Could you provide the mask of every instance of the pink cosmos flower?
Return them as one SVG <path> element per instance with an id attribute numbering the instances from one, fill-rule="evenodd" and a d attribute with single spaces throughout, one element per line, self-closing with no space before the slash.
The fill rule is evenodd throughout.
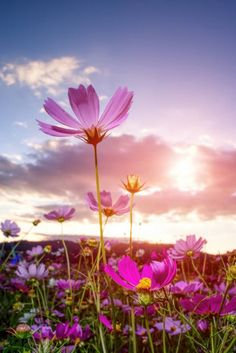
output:
<path id="1" fill-rule="evenodd" d="M 174 260 L 167 256 L 161 263 L 156 261 L 149 265 L 147 264 L 144 265 L 141 271 L 139 271 L 138 266 L 129 256 L 124 256 L 118 263 L 118 273 L 114 271 L 114 270 L 110 265 L 106 265 L 104 269 L 107 274 L 118 284 L 127 289 L 134 291 L 155 291 L 161 289 L 172 281 L 176 273 L 176 264 Z"/>
<path id="2" fill-rule="evenodd" d="M 235 314 L 236 312 L 236 297 L 231 298 L 233 299 L 228 300 L 224 300 L 224 296 L 222 295 L 214 295 L 207 297 L 203 295 L 197 294 L 192 298 L 190 299 L 181 299 L 180 302 L 181 306 L 187 311 L 202 315 L 210 314 L 215 315 L 222 315 Z M 222 304 L 223 301 L 223 306 Z"/>
<path id="3" fill-rule="evenodd" d="M 9 220 L 5 220 L 5 221 L 1 223 L 1 227 L 0 228 L 4 235 L 4 236 L 9 237 L 17 237 L 19 234 L 21 229 L 18 226 L 14 221 Z"/>
<path id="4" fill-rule="evenodd" d="M 129 207 L 127 207 L 130 199 L 128 195 L 123 195 L 119 197 L 119 198 L 113 206 L 112 201 L 111 192 L 102 191 L 100 194 L 101 198 L 101 205 L 103 214 L 107 217 L 110 217 L 114 215 L 121 215 L 126 213 L 129 212 Z M 98 211 L 98 204 L 92 192 L 88 192 L 87 195 L 86 199 L 91 210 L 96 211 Z"/>
<path id="5" fill-rule="evenodd" d="M 127 88 L 118 88 L 117 90 L 110 100 L 101 116 L 99 118 L 99 99 L 97 93 L 91 84 L 87 88 L 81 85 L 77 89 L 73 88 L 68 88 L 68 96 L 71 107 L 76 117 L 73 117 L 63 109 L 53 100 L 49 98 L 45 101 L 44 107 L 46 112 L 55 120 L 65 126 L 57 126 L 38 121 L 41 130 L 45 133 L 52 136 L 63 137 L 73 136 L 83 140 L 89 144 L 96 145 L 103 140 L 108 131 L 118 126 L 127 118 L 129 109 L 131 105 L 133 96 L 133 92 L 129 92 Z"/>
<path id="6" fill-rule="evenodd" d="M 71 219 L 74 215 L 75 211 L 75 209 L 69 206 L 63 206 L 59 208 L 48 213 L 49 214 L 44 214 L 44 217 L 49 220 L 55 220 L 61 223 L 62 223 L 67 220 Z"/>
<path id="7" fill-rule="evenodd" d="M 30 265 L 26 263 L 22 263 L 18 265 L 18 267 L 16 273 L 19 277 L 25 279 L 25 280 L 36 279 L 40 280 L 48 276 L 48 270 L 46 269 L 44 264 L 42 263 L 37 266 L 36 264 L 30 264 Z"/>
<path id="8" fill-rule="evenodd" d="M 197 240 L 195 235 L 188 235 L 185 240 L 178 240 L 174 246 L 174 248 L 169 249 L 168 254 L 174 259 L 178 260 L 182 260 L 190 257 L 194 258 L 194 259 L 198 257 L 202 248 L 207 242 L 205 239 L 201 238 L 201 237 Z"/>

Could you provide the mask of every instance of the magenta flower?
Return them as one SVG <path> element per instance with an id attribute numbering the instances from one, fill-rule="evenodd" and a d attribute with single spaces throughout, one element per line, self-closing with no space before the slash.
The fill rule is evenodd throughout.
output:
<path id="1" fill-rule="evenodd" d="M 90 328 L 87 324 L 84 329 L 81 326 L 78 322 L 74 322 L 71 327 L 68 322 L 66 323 L 58 323 L 56 327 L 55 334 L 56 332 L 56 338 L 60 340 L 63 339 L 71 339 L 69 340 L 73 342 L 80 341 L 84 341 L 90 338 L 91 334 Z"/>
<path id="2" fill-rule="evenodd" d="M 192 298 L 190 299 L 181 299 L 180 302 L 181 306 L 187 311 L 195 313 L 201 315 L 211 314 L 214 315 L 222 315 L 235 314 L 236 312 L 236 297 L 231 298 L 233 299 L 228 300 L 224 300 L 224 296 L 222 295 L 214 295 L 207 297 L 203 295 L 197 294 Z"/>
<path id="3" fill-rule="evenodd" d="M 91 84 L 86 88 L 81 84 L 78 89 L 72 88 L 68 88 L 68 96 L 71 107 L 76 117 L 73 117 L 63 109 L 53 100 L 49 98 L 45 101 L 44 107 L 46 112 L 55 120 L 65 126 L 57 126 L 38 121 L 41 130 L 45 133 L 52 136 L 63 137 L 73 136 L 83 140 L 89 144 L 96 145 L 103 140 L 108 131 L 118 126 L 127 118 L 129 109 L 131 105 L 133 96 L 133 92 L 129 92 L 126 88 L 118 88 L 117 90 L 107 105 L 102 115 L 99 118 L 99 99 L 97 93 Z"/>
<path id="4" fill-rule="evenodd" d="M 44 214 L 44 217 L 49 220 L 55 220 L 61 223 L 62 223 L 67 220 L 71 219 L 74 215 L 75 211 L 75 209 L 70 207 L 71 206 L 63 206 L 59 208 L 48 213 L 49 214 Z"/>
<path id="5" fill-rule="evenodd" d="M 114 271 L 114 270 L 110 265 L 106 265 L 104 269 L 107 274 L 118 284 L 127 289 L 134 291 L 153 291 L 161 289 L 172 281 L 176 273 L 176 264 L 171 258 L 167 257 L 161 262 L 154 262 L 150 265 L 146 264 L 143 267 L 141 271 L 139 271 L 138 266 L 129 256 L 124 256 L 118 263 L 118 273 Z"/>
<path id="6" fill-rule="evenodd" d="M 5 221 L 1 223 L 1 227 L 0 228 L 4 235 L 4 236 L 9 237 L 17 237 L 19 234 L 21 229 L 18 226 L 14 221 L 9 220 L 5 220 Z"/>
<path id="7" fill-rule="evenodd" d="M 34 279 L 40 280 L 48 276 L 48 271 L 43 263 L 39 264 L 40 265 L 32 264 L 28 265 L 27 263 L 22 263 L 20 264 L 19 264 L 16 272 L 17 276 L 18 276 L 23 279 L 27 280 Z"/>
<path id="8" fill-rule="evenodd" d="M 174 248 L 169 249 L 168 253 L 173 259 L 178 260 L 182 260 L 190 257 L 194 258 L 194 259 L 198 257 L 202 248 L 207 242 L 205 239 L 201 238 L 201 237 L 197 240 L 195 235 L 188 235 L 185 240 L 178 240 L 174 246 Z"/>
<path id="9" fill-rule="evenodd" d="M 123 195 L 119 197 L 119 198 L 113 206 L 112 201 L 111 192 L 102 191 L 100 194 L 101 198 L 101 205 L 103 214 L 107 217 L 110 217 L 114 215 L 121 215 L 126 213 L 130 211 L 128 206 L 129 200 L 130 199 L 128 195 Z M 91 210 L 96 211 L 98 211 L 98 204 L 92 192 L 88 192 L 87 195 L 86 199 Z"/>

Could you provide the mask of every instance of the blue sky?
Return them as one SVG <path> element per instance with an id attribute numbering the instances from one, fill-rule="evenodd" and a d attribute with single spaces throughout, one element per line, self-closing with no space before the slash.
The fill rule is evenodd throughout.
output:
<path id="1" fill-rule="evenodd" d="M 228 200 L 236 191 L 236 186 L 233 180 L 235 170 L 234 161 L 236 142 L 236 102 L 235 98 L 236 84 L 236 20 L 236 1 L 157 1 L 123 1 L 26 1 L 2 1 L 0 11 L 0 122 L 1 156 L 3 160 L 2 175 L 12 175 L 20 179 L 29 162 L 36 164 L 43 162 L 36 155 L 37 151 L 47 151 L 49 156 L 53 147 L 47 143 L 49 137 L 38 131 L 36 119 L 50 121 L 42 109 L 44 99 L 49 95 L 69 110 L 66 92 L 69 86 L 75 87 L 81 83 L 95 85 L 103 107 L 117 87 L 125 85 L 135 93 L 134 101 L 129 118 L 113 135 L 131 134 L 141 139 L 155 135 L 162 152 L 167 144 L 177 156 L 172 169 L 166 172 L 166 180 L 172 175 L 173 186 L 165 182 L 161 187 L 175 190 L 183 188 L 185 192 L 196 193 L 196 184 L 204 186 L 213 196 L 212 189 L 217 190 L 218 201 L 208 199 L 217 204 L 215 212 L 206 212 L 207 223 L 224 213 L 224 204 L 230 205 L 227 212 L 228 219 L 221 219 L 222 229 L 227 228 L 232 237 L 236 229 L 234 217 L 235 206 Z M 13 215 L 23 219 L 13 200 L 6 200 L 6 184 L 5 179 L 0 182 L 3 191 L 2 200 L 6 202 L 9 208 L 2 216 Z M 209 172 L 202 175 L 192 167 L 197 156 L 200 166 L 210 156 L 214 156 Z M 223 156 L 222 169 L 227 177 L 223 182 L 208 177 L 214 173 L 218 159 Z M 50 202 L 42 188 L 42 208 Z M 188 229 L 188 220 L 183 219 L 183 227 L 186 231 L 192 227 L 192 218 Z M 32 200 L 27 196 L 32 190 L 26 186 L 25 197 L 31 206 Z M 215 228 L 208 224 L 209 233 L 214 234 Z M 56 148 L 67 148 L 56 141 Z M 201 213 L 203 208 L 196 205 L 196 212 Z M 205 224 L 202 219 L 200 229 L 204 229 Z M 164 218 L 167 211 L 159 210 Z M 226 193 L 218 195 L 220 188 Z M 167 221 L 163 219 L 163 231 Z M 152 219 L 146 222 L 152 225 Z M 160 187 L 157 180 L 155 187 Z M 166 232 L 172 233 L 169 227 Z M 145 173 L 140 166 L 139 171 Z M 231 185 L 230 191 L 226 185 Z M 63 201 L 68 201 L 64 195 Z"/>
<path id="2" fill-rule="evenodd" d="M 217 143 L 235 139 L 236 129 L 234 124 L 236 105 L 234 97 L 236 85 L 236 69 L 235 64 L 236 48 L 235 44 L 236 26 L 235 18 L 236 6 L 235 1 L 121 1 L 117 2 L 105 1 L 43 1 L 39 2 L 25 1 L 9 1 L 1 4 L 0 41 L 1 48 L 0 61 L 2 67 L 7 63 L 20 64 L 31 61 L 46 61 L 62 57 L 74 57 L 81 61 L 84 66 L 95 66 L 101 73 L 92 76 L 91 80 L 102 95 L 110 96 L 118 85 L 126 85 L 135 91 L 136 96 L 132 116 L 127 126 L 134 133 L 145 125 L 146 130 L 154 127 L 155 132 L 167 139 L 182 140 L 196 140 L 202 135 L 210 135 Z M 40 98 L 36 98 L 28 86 L 20 83 L 6 87 L 5 82 L 0 82 L 0 101 L 2 109 L 1 122 L 3 127 L 1 135 L 3 147 L 8 151 L 7 143 L 17 135 L 19 140 L 38 134 L 34 122 L 44 98 L 48 95 L 43 86 Z M 15 121 L 27 121 L 30 128 L 27 132 L 11 124 Z M 60 96 L 66 98 L 66 86 Z M 175 134 L 170 132 L 170 126 L 175 126 Z"/>

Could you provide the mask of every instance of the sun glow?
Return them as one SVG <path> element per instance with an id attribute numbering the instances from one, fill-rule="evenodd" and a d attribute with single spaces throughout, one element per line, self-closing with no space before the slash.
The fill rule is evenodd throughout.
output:
<path id="1" fill-rule="evenodd" d="M 199 167 L 197 163 L 197 152 L 196 147 L 192 146 L 187 149 L 181 149 L 179 148 L 174 151 L 179 155 L 177 161 L 173 167 L 170 172 L 170 176 L 174 181 L 174 186 L 178 188 L 179 190 L 184 191 L 195 192 L 200 191 L 204 189 L 204 184 L 198 179 L 199 173 Z"/>

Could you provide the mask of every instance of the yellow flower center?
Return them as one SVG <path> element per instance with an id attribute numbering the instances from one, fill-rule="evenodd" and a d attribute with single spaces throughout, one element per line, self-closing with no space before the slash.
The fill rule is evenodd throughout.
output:
<path id="1" fill-rule="evenodd" d="M 152 279 L 145 277 L 141 279 L 140 279 L 139 283 L 136 286 L 137 289 L 140 290 L 147 290 L 151 288 L 151 280 Z"/>
<path id="2" fill-rule="evenodd" d="M 58 217 L 57 220 L 59 223 L 63 223 L 65 221 L 64 217 Z"/>
<path id="3" fill-rule="evenodd" d="M 121 332 L 121 325 L 117 323 L 115 326 L 117 332 Z"/>
<path id="4" fill-rule="evenodd" d="M 193 256 L 193 252 L 194 251 L 190 250 L 186 252 L 186 254 L 188 257 L 192 257 Z"/>

